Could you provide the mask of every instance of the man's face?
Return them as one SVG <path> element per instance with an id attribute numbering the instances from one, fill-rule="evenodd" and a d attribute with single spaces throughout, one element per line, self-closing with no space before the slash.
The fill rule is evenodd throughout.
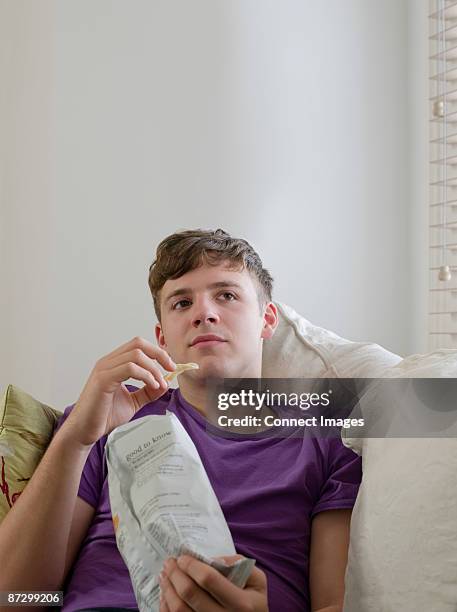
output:
<path id="1" fill-rule="evenodd" d="M 220 377 L 261 377 L 262 339 L 271 337 L 277 324 L 277 310 L 273 303 L 268 303 L 260 310 L 257 282 L 247 270 L 236 271 L 230 269 L 230 261 L 215 266 L 204 265 L 183 275 L 177 279 L 166 281 L 160 293 L 161 323 L 156 325 L 156 335 L 159 346 L 165 349 L 176 363 L 196 362 L 200 366 L 199 370 L 190 371 L 183 374 L 196 379 L 203 379 L 209 376 Z"/>

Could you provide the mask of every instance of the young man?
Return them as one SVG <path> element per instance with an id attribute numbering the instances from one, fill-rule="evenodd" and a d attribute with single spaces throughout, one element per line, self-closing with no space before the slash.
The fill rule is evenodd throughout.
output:
<path id="1" fill-rule="evenodd" d="M 251 245 L 222 231 L 195 230 L 173 234 L 160 243 L 148 277 L 158 321 L 155 329 L 158 346 L 136 337 L 97 362 L 75 406 L 67 407 L 50 446 L 28 485 L 0 527 L 0 591 L 15 589 L 65 589 L 63 612 L 108 607 L 137 608 L 128 571 L 117 549 L 109 501 L 106 463 L 103 452 L 107 436 L 114 428 L 133 419 L 170 410 L 178 417 L 196 446 L 230 528 L 237 552 L 256 559 L 256 565 L 244 589 L 237 588 L 215 570 L 189 557 L 168 560 L 161 575 L 161 612 L 189 611 L 212 612 L 252 610 L 258 612 L 337 612 L 342 610 L 350 515 L 361 477 L 360 459 L 336 439 L 251 437 L 228 439 L 207 435 L 205 418 L 208 381 L 212 378 L 260 378 L 263 343 L 273 336 L 278 320 L 277 309 L 271 300 L 272 278 Z M 159 366 L 171 372 L 177 363 L 197 362 L 200 369 L 183 372 L 179 378 L 179 389 L 169 390 Z M 144 382 L 142 389 L 128 388 L 124 382 L 131 377 Z"/>

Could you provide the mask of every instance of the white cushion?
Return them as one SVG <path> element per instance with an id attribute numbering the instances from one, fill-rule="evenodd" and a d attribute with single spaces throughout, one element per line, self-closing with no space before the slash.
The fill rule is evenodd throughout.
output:
<path id="1" fill-rule="evenodd" d="M 362 378 L 379 377 L 385 370 L 401 361 L 401 357 L 388 351 L 377 344 L 364 342 L 351 342 L 326 329 L 314 325 L 298 314 L 290 306 L 276 302 L 279 313 L 279 325 L 271 339 L 264 341 L 263 351 L 262 374 L 263 378 L 343 378 L 358 377 Z"/>
<path id="2" fill-rule="evenodd" d="M 352 516 L 344 611 L 349 612 L 381 612 L 395 610 L 414 612 L 425 610 L 436 612 L 456 612 L 457 599 L 457 440 L 453 438 L 391 438 L 383 439 L 369 438 L 362 441 L 346 440 L 345 444 L 362 454 L 363 478 Z M 383 377 L 432 378 L 448 377 L 457 378 L 457 351 L 446 349 L 423 355 L 414 355 L 403 360 L 396 366 L 385 371 Z"/>

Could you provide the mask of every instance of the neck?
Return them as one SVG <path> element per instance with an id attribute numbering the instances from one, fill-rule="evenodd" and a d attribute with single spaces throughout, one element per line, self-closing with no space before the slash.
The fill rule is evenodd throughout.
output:
<path id="1" fill-rule="evenodd" d="M 207 395 L 207 385 L 205 380 L 197 381 L 194 380 L 190 381 L 184 376 L 180 376 L 179 385 L 180 392 L 184 399 L 203 415 L 205 418 L 207 413 L 206 407 Z"/>
<path id="2" fill-rule="evenodd" d="M 208 395 L 211 383 L 206 380 L 190 380 L 186 377 L 181 375 L 179 383 L 179 389 L 182 397 L 206 419 L 212 422 L 212 416 L 215 416 L 207 409 Z M 262 425 L 258 426 L 250 425 L 242 431 L 238 428 L 232 429 L 236 433 L 247 433 L 251 434 L 270 429 L 270 426 Z M 263 406 L 262 411 L 263 418 L 267 415 L 276 416 L 276 412 L 267 406 Z M 240 413 L 236 415 L 240 418 L 245 415 L 242 408 Z"/>
<path id="3" fill-rule="evenodd" d="M 199 377 L 193 372 L 184 372 L 179 377 L 179 387 L 182 397 L 206 418 L 208 414 L 207 403 L 209 390 L 214 381 L 204 377 Z M 256 362 L 252 362 L 249 367 L 243 367 L 243 378 L 261 378 L 261 373 L 262 355 L 260 352 Z M 228 378 L 236 378 L 235 374 L 229 375 Z"/>

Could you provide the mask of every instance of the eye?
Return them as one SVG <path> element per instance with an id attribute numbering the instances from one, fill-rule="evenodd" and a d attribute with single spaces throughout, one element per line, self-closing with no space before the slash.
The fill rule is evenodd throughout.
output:
<path id="1" fill-rule="evenodd" d="M 236 296 L 231 292 L 225 292 L 220 295 L 223 296 L 226 301 L 232 301 L 236 300 Z"/>
<path id="2" fill-rule="evenodd" d="M 172 307 L 173 310 L 177 310 L 185 308 L 186 306 L 187 305 L 191 303 L 190 300 L 186 299 L 182 299 L 175 303 Z M 185 304 L 184 305 L 184 306 L 181 305 Z"/>

